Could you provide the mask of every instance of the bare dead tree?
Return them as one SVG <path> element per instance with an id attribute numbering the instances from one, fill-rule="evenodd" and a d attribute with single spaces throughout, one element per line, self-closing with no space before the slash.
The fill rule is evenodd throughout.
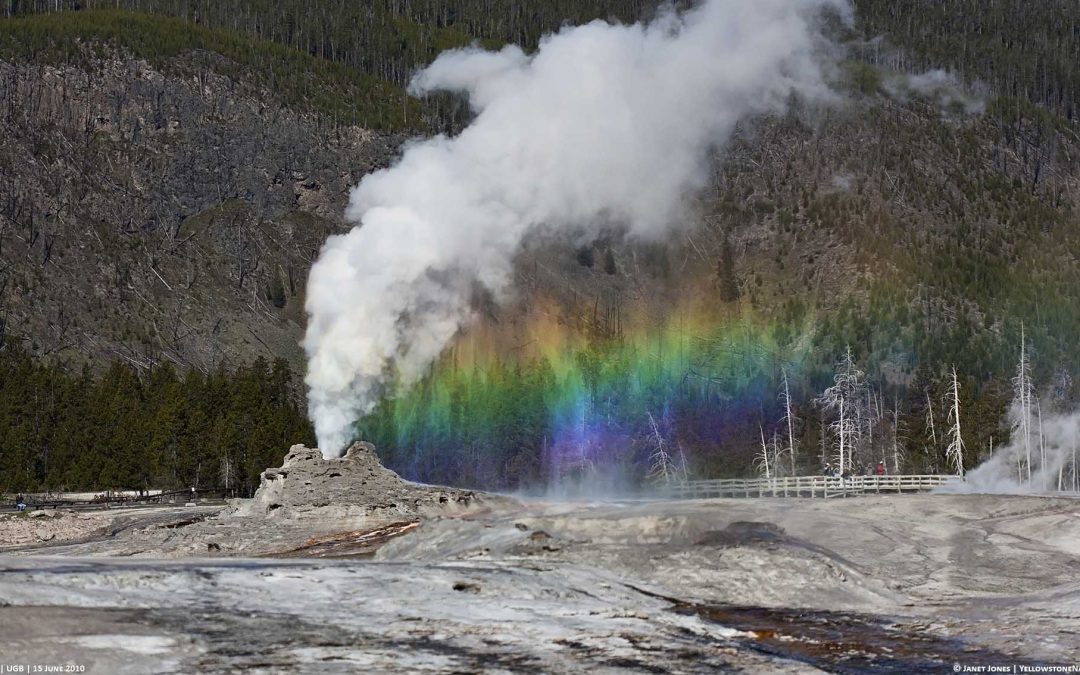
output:
<path id="1" fill-rule="evenodd" d="M 900 468 L 903 454 L 900 448 L 899 437 L 899 402 L 894 397 L 894 406 L 892 412 L 893 423 L 892 426 L 892 447 L 893 473 L 898 475 L 901 471 Z"/>
<path id="2" fill-rule="evenodd" d="M 856 367 L 850 347 L 847 347 L 844 355 L 837 364 L 834 379 L 834 385 L 825 390 L 815 401 L 825 410 L 834 412 L 838 417 L 828 426 L 836 436 L 837 462 L 841 471 L 852 468 L 853 462 L 853 452 L 857 446 L 857 440 L 859 436 L 858 417 L 857 411 L 861 406 L 861 391 L 863 387 L 864 373 Z"/>
<path id="3" fill-rule="evenodd" d="M 759 429 L 761 441 L 761 448 L 759 452 L 755 457 L 754 462 L 756 468 L 761 476 L 767 479 L 772 478 L 772 472 L 770 464 L 770 455 L 768 447 L 765 440 L 763 429 L 759 424 Z"/>
<path id="4" fill-rule="evenodd" d="M 1022 435 L 1024 454 L 1018 461 L 1023 461 L 1026 469 L 1026 477 L 1029 483 L 1031 479 L 1031 402 L 1035 396 L 1031 373 L 1031 366 L 1026 345 L 1024 325 L 1021 323 L 1021 350 L 1016 374 L 1013 379 L 1014 394 L 1013 409 L 1013 431 Z M 1025 473 L 1022 468 L 1021 474 Z"/>
<path id="5" fill-rule="evenodd" d="M 952 424 L 949 433 L 951 439 L 946 451 L 946 458 L 958 476 L 964 477 L 964 464 L 963 453 L 965 448 L 961 430 L 959 387 L 955 365 L 952 369 L 951 404 L 948 418 Z"/>
<path id="6" fill-rule="evenodd" d="M 929 392 L 926 392 L 927 410 L 925 422 L 927 430 L 929 434 L 931 442 L 930 455 L 932 456 L 937 452 L 938 444 L 933 409 L 933 403 Z"/>
<path id="7" fill-rule="evenodd" d="M 784 414 L 783 421 L 785 425 L 788 437 L 788 446 L 787 450 L 790 460 L 791 476 L 797 475 L 797 449 L 793 431 L 794 421 L 788 378 L 786 373 L 786 369 L 782 369 L 782 389 L 779 395 L 780 401 L 784 407 Z"/>
<path id="8" fill-rule="evenodd" d="M 647 477 L 656 483 L 668 485 L 674 482 L 679 472 L 666 448 L 663 436 L 651 412 L 648 412 L 648 418 L 650 423 L 654 448 L 650 456 L 650 468 Z"/>

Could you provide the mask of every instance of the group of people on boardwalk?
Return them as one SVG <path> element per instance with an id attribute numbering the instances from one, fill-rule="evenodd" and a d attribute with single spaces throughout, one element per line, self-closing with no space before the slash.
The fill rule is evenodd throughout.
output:
<path id="1" fill-rule="evenodd" d="M 822 475 L 826 477 L 841 478 L 848 478 L 856 475 L 875 476 L 883 476 L 887 473 L 884 461 L 880 461 L 875 465 L 866 464 L 862 466 L 863 471 L 860 473 L 839 467 L 834 467 L 829 463 L 825 463 L 822 470 Z"/>

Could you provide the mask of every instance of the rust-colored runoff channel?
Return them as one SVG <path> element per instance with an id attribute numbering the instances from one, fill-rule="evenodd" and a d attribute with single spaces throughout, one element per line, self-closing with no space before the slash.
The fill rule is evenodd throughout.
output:
<path id="1" fill-rule="evenodd" d="M 1022 662 L 1016 658 L 967 644 L 960 640 L 941 637 L 929 633 L 916 624 L 907 625 L 884 616 L 797 609 L 680 604 L 674 610 L 686 614 L 697 614 L 703 618 L 753 635 L 741 640 L 742 646 L 752 650 L 808 664 L 825 671 L 844 674 L 871 673 L 909 674 L 914 673 L 951 673 L 955 663 L 999 663 L 1018 664 Z"/>

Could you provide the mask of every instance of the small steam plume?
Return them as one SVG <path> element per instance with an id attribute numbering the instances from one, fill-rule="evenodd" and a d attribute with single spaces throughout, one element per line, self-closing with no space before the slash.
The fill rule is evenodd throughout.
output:
<path id="1" fill-rule="evenodd" d="M 1075 463 L 1080 456 L 1080 412 L 1063 415 L 1054 414 L 1045 416 L 1041 424 L 1041 439 L 1034 429 L 1027 449 L 1023 443 L 1023 433 L 1014 433 L 1011 441 L 1007 446 L 996 448 L 992 456 L 975 469 L 967 473 L 965 481 L 952 483 L 939 490 L 941 492 L 960 493 L 1044 494 L 1058 491 L 1060 481 L 1062 490 L 1070 492 L 1076 490 Z M 1030 449 L 1032 456 L 1029 481 L 1026 456 Z M 1014 404 L 1009 416 L 1014 419 L 1020 414 Z"/>
<path id="2" fill-rule="evenodd" d="M 913 94 L 930 100 L 947 109 L 955 109 L 969 115 L 978 115 L 983 113 L 986 103 L 985 86 L 977 82 L 971 87 L 964 87 L 954 74 L 944 70 L 937 69 L 918 74 L 896 73 L 885 79 L 883 86 L 887 92 L 898 99 L 906 101 Z"/>
<path id="3" fill-rule="evenodd" d="M 596 21 L 545 37 L 533 55 L 511 45 L 495 53 L 471 48 L 446 52 L 413 79 L 410 92 L 457 91 L 467 95 L 476 117 L 457 137 L 440 136 L 409 144 L 395 166 L 366 176 L 352 192 L 346 216 L 357 225 L 349 233 L 329 238 L 311 272 L 306 301 L 309 323 L 304 343 L 308 358 L 309 410 L 323 454 L 337 457 L 351 438 L 355 419 L 371 411 L 389 382 L 414 382 L 470 318 L 470 299 L 479 287 L 503 299 L 510 290 L 512 263 L 525 238 L 564 231 L 587 238 L 615 224 L 637 238 L 659 238 L 678 224 L 684 196 L 703 186 L 710 151 L 727 141 L 741 117 L 783 109 L 793 92 L 807 99 L 829 96 L 821 68 L 830 49 L 821 32 L 823 12 L 848 20 L 848 0 L 709 0 L 684 14 L 668 9 L 649 24 L 617 25 Z"/>

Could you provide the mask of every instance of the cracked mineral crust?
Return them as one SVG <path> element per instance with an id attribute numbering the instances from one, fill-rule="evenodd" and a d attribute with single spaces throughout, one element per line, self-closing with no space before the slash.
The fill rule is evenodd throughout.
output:
<path id="1" fill-rule="evenodd" d="M 319 449 L 296 445 L 290 448 L 281 467 L 268 469 L 262 473 L 260 486 L 251 500 L 237 501 L 227 514 L 242 517 L 266 515 L 272 518 L 346 518 L 363 517 L 375 520 L 401 520 L 474 508 L 487 500 L 500 498 L 460 489 L 419 484 L 404 480 L 398 474 L 382 465 L 371 443 L 355 442 L 341 458 L 324 459 Z"/>

